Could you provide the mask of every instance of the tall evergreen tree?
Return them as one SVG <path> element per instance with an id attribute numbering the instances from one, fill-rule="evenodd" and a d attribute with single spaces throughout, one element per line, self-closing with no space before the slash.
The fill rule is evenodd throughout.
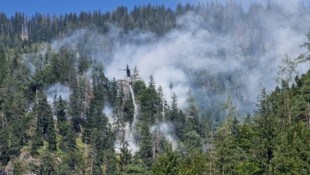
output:
<path id="1" fill-rule="evenodd" d="M 152 144 L 152 136 L 150 132 L 149 127 L 147 123 L 143 123 L 142 125 L 141 132 L 141 137 L 140 150 L 139 154 L 145 165 L 147 165 L 149 168 L 152 164 L 153 157 Z"/>
<path id="2" fill-rule="evenodd" d="M 38 141 L 43 139 L 47 141 L 49 143 L 48 148 L 51 150 L 55 150 L 57 149 L 56 144 L 57 144 L 56 140 L 56 136 L 53 115 L 50 107 L 48 103 L 47 102 L 45 95 L 43 93 L 39 93 L 36 105 L 34 109 L 34 115 L 36 116 L 37 120 L 36 133 L 35 140 L 33 144 L 37 144 L 36 139 Z"/>
<path id="3" fill-rule="evenodd" d="M 276 138 L 278 134 L 277 125 L 278 127 L 278 119 L 274 115 L 272 112 L 272 105 L 268 97 L 267 93 L 265 89 L 263 89 L 260 96 L 258 115 L 255 119 L 254 121 L 257 139 L 257 161 L 259 162 L 260 168 L 260 173 L 265 174 L 273 174 L 274 169 L 272 164 L 272 160 L 274 156 L 275 147 L 276 143 Z"/>
<path id="4" fill-rule="evenodd" d="M 7 60 L 5 54 L 5 52 L 3 48 L 0 48 L 0 63 L 1 61 L 0 68 L 0 86 L 4 80 L 7 73 Z"/>

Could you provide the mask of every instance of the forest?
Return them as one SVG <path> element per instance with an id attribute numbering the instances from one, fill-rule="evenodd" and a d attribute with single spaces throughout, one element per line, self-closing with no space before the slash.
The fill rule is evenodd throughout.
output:
<path id="1" fill-rule="evenodd" d="M 252 4 L 246 13 L 239 4 L 229 3 L 225 5 L 217 3 L 207 3 L 199 5 L 180 4 L 174 9 L 154 5 L 137 6 L 130 10 L 123 6 L 109 12 L 94 11 L 90 12 L 70 13 L 58 16 L 38 13 L 30 17 L 18 11 L 11 17 L 0 11 L 0 174 L 77 175 L 87 174 L 100 175 L 201 175 L 234 174 L 238 175 L 281 174 L 310 174 L 310 8 L 300 5 L 293 12 L 275 4 L 262 5 Z"/>

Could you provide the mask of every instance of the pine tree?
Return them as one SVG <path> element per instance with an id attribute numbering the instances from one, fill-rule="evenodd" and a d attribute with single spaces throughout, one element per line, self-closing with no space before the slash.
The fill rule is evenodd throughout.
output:
<path id="1" fill-rule="evenodd" d="M 134 117 L 134 106 L 131 94 L 125 102 L 123 108 L 123 117 L 124 121 L 122 122 L 130 122 L 128 123 L 132 124 Z"/>
<path id="2" fill-rule="evenodd" d="M 154 82 L 151 78 L 150 82 L 149 87 L 144 90 L 139 97 L 139 99 L 141 110 L 141 120 L 144 120 L 151 124 L 155 123 L 156 115 L 160 115 L 160 114 L 162 110 L 161 101 L 160 97 L 155 88 Z"/>
<path id="3" fill-rule="evenodd" d="M 191 91 L 190 91 L 187 93 L 188 97 L 186 101 L 188 106 L 187 109 L 187 116 L 192 120 L 192 124 L 196 127 L 198 127 L 194 129 L 199 133 L 201 133 L 201 131 L 199 131 L 199 122 L 200 124 L 199 119 L 200 121 L 199 115 L 199 111 L 194 98 L 192 95 Z"/>
<path id="4" fill-rule="evenodd" d="M 141 137 L 140 150 L 139 154 L 145 165 L 147 165 L 149 167 L 151 166 L 153 158 L 152 143 L 152 136 L 149 130 L 149 127 L 147 123 L 143 123 L 142 125 L 141 132 Z"/>
<path id="5" fill-rule="evenodd" d="M 179 110 L 178 108 L 177 97 L 175 93 L 174 92 L 171 98 L 172 99 L 171 104 L 171 109 L 169 117 L 172 122 L 176 122 L 178 119 L 178 114 Z"/>
<path id="6" fill-rule="evenodd" d="M 7 62 L 4 49 L 2 48 L 0 48 L 0 63 L 1 61 L 0 68 L 0 85 L 2 84 L 4 80 L 7 73 Z"/>
<path id="7" fill-rule="evenodd" d="M 61 122 L 65 122 L 66 120 L 66 114 L 65 110 L 66 110 L 65 106 L 65 102 L 63 101 L 61 96 L 60 96 L 57 103 L 57 110 L 56 114 L 57 118 L 57 121 Z"/>
<path id="8" fill-rule="evenodd" d="M 274 156 L 275 146 L 276 142 L 276 138 L 278 134 L 277 125 L 278 127 L 278 122 L 277 117 L 273 115 L 272 110 L 272 105 L 268 97 L 267 93 L 265 89 L 263 89 L 260 96 L 258 115 L 255 119 L 254 121 L 256 134 L 257 138 L 257 148 L 258 153 L 256 158 L 260 165 L 260 173 L 274 173 L 273 170 L 272 160 Z"/>
<path id="9" fill-rule="evenodd" d="M 91 63 L 90 64 L 90 59 L 83 55 L 79 57 L 78 60 L 78 72 L 80 75 L 86 72 L 88 69 Z"/>
<path id="10" fill-rule="evenodd" d="M 152 74 L 149 78 L 149 84 L 148 88 L 153 89 L 151 88 L 155 89 L 155 84 L 153 75 Z"/>
<path id="11" fill-rule="evenodd" d="M 152 167 L 152 171 L 154 174 L 155 175 L 178 175 L 179 173 L 179 169 L 181 168 L 180 163 L 180 156 L 175 152 L 171 150 L 170 150 L 165 153 L 159 156 L 156 161 Z"/>
<path id="12" fill-rule="evenodd" d="M 275 149 L 274 158 L 272 159 L 272 163 L 274 166 L 274 174 L 310 174 L 310 163 L 309 165 L 310 159 L 307 157 L 310 155 L 309 142 L 310 131 L 305 123 L 300 122 L 295 124 L 288 126 L 285 131 L 278 136 L 277 146 Z"/>
<path id="13" fill-rule="evenodd" d="M 119 161 L 120 165 L 121 171 L 129 164 L 131 163 L 132 156 L 128 148 L 128 142 L 123 139 L 122 139 L 120 151 L 121 151 L 120 158 L 120 163 Z"/>
<path id="14" fill-rule="evenodd" d="M 1 165 L 5 165 L 9 162 L 10 158 L 9 151 L 9 142 L 8 133 L 7 129 L 1 129 L 0 132 L 0 161 Z"/>
<path id="15" fill-rule="evenodd" d="M 74 87 L 73 92 L 70 96 L 69 107 L 70 105 L 69 111 L 70 117 L 71 115 L 71 119 L 73 130 L 77 133 L 79 133 L 81 130 L 80 125 L 82 120 L 80 114 L 81 114 L 80 111 L 82 108 L 80 104 L 80 100 L 77 88 L 75 88 Z"/>
<path id="16" fill-rule="evenodd" d="M 61 96 L 60 96 L 56 104 L 56 111 L 57 123 L 57 127 L 59 131 L 59 132 L 62 136 L 66 135 L 67 128 L 65 127 L 67 127 L 66 118 L 66 111 L 65 102 L 63 101 Z"/>
<path id="17" fill-rule="evenodd" d="M 200 152 L 193 151 L 189 153 L 188 154 L 188 155 L 182 157 L 180 166 L 178 175 L 179 174 L 186 175 L 194 175 L 192 174 L 199 175 L 204 175 L 206 170 L 206 164 L 205 166 L 206 160 L 205 155 Z"/>
<path id="18" fill-rule="evenodd" d="M 116 104 L 114 110 L 114 114 L 116 117 L 115 123 L 117 132 L 121 131 L 124 127 L 125 125 L 124 116 L 124 112 L 125 96 L 123 86 L 121 85 L 117 93 L 116 102 Z"/>
<path id="19" fill-rule="evenodd" d="M 93 90 L 94 98 L 96 101 L 97 105 L 103 107 L 107 95 L 108 85 L 108 80 L 105 76 L 103 72 L 103 67 L 102 65 L 98 65 L 100 66 L 94 68 L 93 75 L 92 74 L 93 86 Z"/>
<path id="20" fill-rule="evenodd" d="M 70 126 L 69 124 L 65 123 L 64 124 L 63 128 L 64 134 L 63 132 L 61 140 L 59 144 L 60 149 L 62 149 L 64 151 L 68 152 L 72 152 L 76 150 L 77 148 L 76 141 L 76 137 L 74 132 Z"/>
<path id="21" fill-rule="evenodd" d="M 236 165 L 235 162 L 237 158 L 235 154 L 237 150 L 236 151 L 236 146 L 235 139 L 231 132 L 232 128 L 233 122 L 231 118 L 227 118 L 227 119 L 220 128 L 218 128 L 216 133 L 214 137 L 215 151 L 214 149 L 215 159 L 215 169 L 217 173 L 217 174 L 236 173 L 234 169 Z"/>
<path id="22" fill-rule="evenodd" d="M 110 149 L 105 151 L 105 163 L 107 168 L 106 169 L 106 174 L 109 175 L 114 175 L 119 173 L 118 170 L 117 166 L 117 162 L 115 154 L 114 149 Z"/>
<path id="23" fill-rule="evenodd" d="M 48 103 L 47 102 L 45 95 L 41 92 L 38 96 L 38 101 L 35 107 L 34 111 L 35 115 L 37 118 L 37 122 L 36 135 L 33 144 L 37 144 L 40 145 L 40 140 L 44 139 L 45 140 L 49 143 L 48 148 L 51 150 L 56 150 L 56 135 L 54 125 L 54 121 L 51 109 Z"/>
<path id="24" fill-rule="evenodd" d="M 111 82 L 110 80 L 108 83 L 108 101 L 111 106 L 111 107 L 115 107 L 116 103 L 116 99 L 118 90 L 117 82 L 115 78 L 113 78 Z"/>
<path id="25" fill-rule="evenodd" d="M 137 96 L 140 96 L 145 89 L 147 88 L 144 81 L 138 80 L 139 81 L 135 81 L 133 87 L 134 94 Z"/>
<path id="26" fill-rule="evenodd" d="M 191 93 L 191 91 L 189 91 L 187 95 L 188 95 L 188 97 L 186 101 L 188 106 L 186 109 L 186 119 L 181 126 L 184 126 L 183 134 L 182 134 L 185 140 L 184 141 L 188 146 L 193 148 L 194 147 L 198 148 L 202 146 L 202 142 L 201 142 L 203 134 L 203 130 L 202 126 L 200 122 L 199 112 L 197 107 L 195 103 L 195 100 Z M 179 120 L 180 123 L 183 120 Z M 179 117 L 181 116 L 180 114 Z"/>

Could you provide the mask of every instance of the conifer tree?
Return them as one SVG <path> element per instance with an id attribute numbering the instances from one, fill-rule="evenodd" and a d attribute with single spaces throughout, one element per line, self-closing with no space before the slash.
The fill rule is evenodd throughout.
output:
<path id="1" fill-rule="evenodd" d="M 59 144 L 60 149 L 62 149 L 64 151 L 68 152 L 72 152 L 76 150 L 77 148 L 76 141 L 76 137 L 74 132 L 70 126 L 69 124 L 65 123 L 64 124 L 63 129 L 64 133 L 62 133 L 62 137 Z"/>
<path id="2" fill-rule="evenodd" d="M 128 142 L 123 139 L 122 138 L 120 152 L 121 152 L 120 157 L 120 167 L 122 171 L 125 167 L 126 166 L 131 163 L 132 156 L 128 148 Z"/>
<path id="3" fill-rule="evenodd" d="M 63 101 L 61 95 L 56 103 L 56 111 L 57 123 L 57 127 L 59 131 L 59 132 L 62 136 L 66 135 L 67 129 L 66 127 L 68 126 L 66 122 L 66 112 L 65 101 Z"/>
<path id="4" fill-rule="evenodd" d="M 140 150 L 139 154 L 145 165 L 147 165 L 149 167 L 151 166 L 153 157 L 152 145 L 152 136 L 149 130 L 149 128 L 148 124 L 144 122 L 142 125 L 141 132 L 141 137 Z"/>
<path id="5" fill-rule="evenodd" d="M 36 135 L 34 140 L 35 140 L 33 144 L 38 144 L 40 145 L 40 140 L 44 139 L 45 140 L 49 143 L 48 148 L 51 150 L 56 150 L 56 135 L 54 125 L 54 121 L 52 112 L 50 107 L 48 103 L 47 102 L 45 95 L 41 92 L 38 96 L 37 103 L 34 110 L 34 114 L 37 118 Z M 38 143 L 35 142 L 39 141 Z"/>
<path id="6" fill-rule="evenodd" d="M 7 129 L 1 129 L 0 132 L 0 161 L 1 165 L 5 165 L 9 162 L 10 158 L 9 151 L 9 142 L 8 133 Z"/>
<path id="7" fill-rule="evenodd" d="M 0 68 L 0 85 L 2 84 L 4 80 L 7 73 L 7 62 L 4 49 L 2 48 L 0 48 L 0 63 L 1 61 Z"/>
<path id="8" fill-rule="evenodd" d="M 156 161 L 152 167 L 152 172 L 156 175 L 175 175 L 179 174 L 180 164 L 180 156 L 175 152 L 171 150 L 168 150 L 167 152 L 159 156 Z"/>
<path id="9" fill-rule="evenodd" d="M 278 134 L 277 125 L 278 127 L 278 122 L 277 117 L 273 115 L 272 110 L 272 105 L 268 97 L 267 93 L 265 89 L 263 89 L 260 96 L 258 114 L 254 121 L 256 134 L 257 138 L 257 148 L 258 153 L 256 158 L 260 165 L 260 173 L 274 173 L 273 170 L 272 160 L 274 156 L 275 147 L 276 143 L 276 138 Z"/>

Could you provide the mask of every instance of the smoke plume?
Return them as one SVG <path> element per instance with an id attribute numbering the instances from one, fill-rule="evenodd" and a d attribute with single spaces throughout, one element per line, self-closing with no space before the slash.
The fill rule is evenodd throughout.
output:
<path id="1" fill-rule="evenodd" d="M 305 48 L 300 47 L 306 40 L 305 36 L 309 29 L 310 19 L 309 8 L 303 6 L 298 3 L 278 0 L 268 4 L 253 4 L 245 11 L 238 3 L 216 4 L 206 6 L 202 10 L 190 11 L 177 18 L 176 27 L 162 36 L 149 32 L 136 30 L 127 32 L 116 26 L 111 25 L 108 34 L 101 34 L 93 30 L 85 29 L 77 30 L 69 36 L 60 40 L 55 40 L 52 44 L 52 48 L 56 50 L 61 47 L 65 46 L 89 56 L 94 60 L 102 62 L 105 68 L 105 73 L 108 78 L 124 79 L 126 75 L 118 69 L 124 69 L 127 63 L 131 68 L 137 67 L 143 80 L 147 81 L 152 74 L 157 85 L 163 86 L 165 98 L 169 101 L 173 92 L 177 94 L 179 106 L 183 107 L 186 100 L 186 93 L 190 88 L 197 99 L 200 108 L 209 111 L 225 101 L 228 95 L 231 96 L 239 112 L 244 114 L 254 112 L 258 94 L 264 86 L 269 92 L 274 89 L 276 85 L 277 73 L 286 54 L 292 59 L 303 53 Z M 304 65 L 297 68 L 298 73 L 304 73 L 309 65 Z M 173 89 L 169 90 L 169 83 L 173 83 Z"/>

